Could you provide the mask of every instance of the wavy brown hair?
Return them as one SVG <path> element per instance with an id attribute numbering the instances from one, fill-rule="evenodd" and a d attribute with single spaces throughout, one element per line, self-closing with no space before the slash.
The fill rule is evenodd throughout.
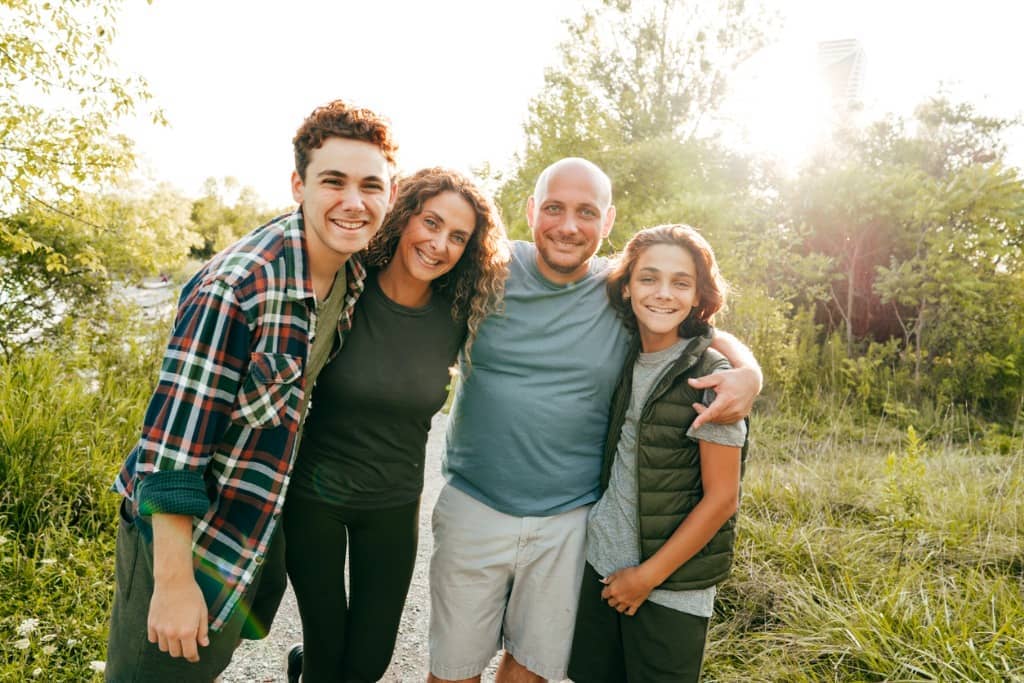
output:
<path id="1" fill-rule="evenodd" d="M 302 122 L 293 139 L 295 169 L 304 182 L 312 151 L 321 147 L 327 139 L 334 137 L 353 139 L 368 142 L 377 146 L 390 164 L 394 164 L 396 152 L 398 148 L 392 137 L 390 125 L 386 120 L 371 110 L 352 106 L 341 100 L 335 100 L 317 108 Z"/>
<path id="2" fill-rule="evenodd" d="M 637 330 L 636 317 L 629 302 L 623 295 L 624 286 L 628 283 L 639 257 L 649 248 L 656 245 L 669 245 L 681 247 L 691 253 L 696 269 L 696 292 L 699 301 L 679 327 L 679 336 L 684 337 L 694 337 L 705 333 L 713 323 L 714 315 L 725 308 L 728 285 L 721 275 L 711 246 L 697 230 L 688 225 L 672 224 L 644 229 L 634 235 L 627 244 L 611 271 L 606 286 L 610 303 L 631 329 Z"/>
<path id="3" fill-rule="evenodd" d="M 452 301 L 451 314 L 454 321 L 466 323 L 468 332 L 464 352 L 467 359 L 482 320 L 500 307 L 508 270 L 509 252 L 505 230 L 495 205 L 469 179 L 456 171 L 436 167 L 421 170 L 399 181 L 396 200 L 382 227 L 369 243 L 364 260 L 368 265 L 383 267 L 389 262 L 411 217 L 420 214 L 426 201 L 445 192 L 455 192 L 469 203 L 475 215 L 474 229 L 460 259 L 451 270 L 431 282 L 431 288 Z"/>

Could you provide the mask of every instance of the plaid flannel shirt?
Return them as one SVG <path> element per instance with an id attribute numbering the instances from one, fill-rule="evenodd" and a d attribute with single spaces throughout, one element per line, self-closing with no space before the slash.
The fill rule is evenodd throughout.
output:
<path id="1" fill-rule="evenodd" d="M 157 387 L 146 412 L 141 436 L 112 487 L 130 500 L 133 513 L 147 532 L 146 518 L 156 512 L 194 515 L 193 549 L 196 577 L 209 606 L 210 627 L 216 631 L 224 625 L 264 558 L 283 506 L 301 420 L 300 404 L 306 388 L 303 370 L 315 325 L 315 300 L 307 262 L 301 209 L 263 225 L 211 260 L 182 290 L 173 331 L 163 360 Z M 365 271 L 356 256 L 348 260 L 346 301 L 338 326 L 339 336 L 350 328 L 352 310 L 363 289 Z"/>

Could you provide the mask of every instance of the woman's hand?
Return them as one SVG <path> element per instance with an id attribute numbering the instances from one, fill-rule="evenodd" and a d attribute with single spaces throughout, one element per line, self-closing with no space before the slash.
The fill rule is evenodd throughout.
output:
<path id="1" fill-rule="evenodd" d="M 622 614 L 633 616 L 639 607 L 647 598 L 651 591 L 657 584 L 653 582 L 642 566 L 624 568 L 603 579 L 602 582 L 606 585 L 601 594 L 602 598 L 606 600 L 610 606 Z"/>

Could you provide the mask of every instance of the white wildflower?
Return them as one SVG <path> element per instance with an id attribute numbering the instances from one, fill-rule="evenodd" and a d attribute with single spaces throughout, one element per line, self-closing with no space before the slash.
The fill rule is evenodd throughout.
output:
<path id="1" fill-rule="evenodd" d="M 49 642 L 57 638 L 57 634 L 53 633 L 44 635 L 40 638 L 40 642 Z"/>
<path id="2" fill-rule="evenodd" d="M 39 619 L 29 617 L 23 620 L 16 629 L 17 634 L 20 636 L 27 636 L 36 630 L 39 624 Z"/>
<path id="3" fill-rule="evenodd" d="M 36 678 L 40 677 L 41 676 L 43 672 L 42 668 L 36 667 L 32 672 L 32 676 Z"/>
<path id="4" fill-rule="evenodd" d="M 66 643 L 69 648 L 75 646 L 78 642 L 78 640 L 74 638 L 68 638 Z"/>
<path id="5" fill-rule="evenodd" d="M 47 566 L 51 565 L 56 564 L 57 560 L 52 558 L 45 558 L 40 561 L 41 566 L 42 565 Z"/>
<path id="6" fill-rule="evenodd" d="M 25 650 L 30 646 L 30 642 L 28 638 L 23 638 L 13 643 L 14 647 L 20 650 Z"/>
<path id="7" fill-rule="evenodd" d="M 94 660 L 90 662 L 89 667 L 92 670 L 98 672 L 105 672 L 105 661 Z"/>
<path id="8" fill-rule="evenodd" d="M 42 649 L 43 654 L 48 655 L 48 656 L 53 654 L 57 651 L 57 647 L 53 645 L 45 645 Z"/>

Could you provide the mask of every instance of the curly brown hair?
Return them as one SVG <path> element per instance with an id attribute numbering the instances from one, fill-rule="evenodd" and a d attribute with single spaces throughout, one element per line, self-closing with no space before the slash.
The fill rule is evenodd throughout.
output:
<path id="1" fill-rule="evenodd" d="M 300 126 L 293 140 L 295 168 L 300 177 L 305 181 L 305 173 L 309 164 L 312 151 L 321 147 L 328 138 L 336 137 L 365 141 L 376 145 L 391 165 L 395 163 L 395 155 L 398 148 L 392 137 L 389 123 L 370 109 L 353 107 L 342 100 L 334 100 L 313 110 Z"/>
<path id="2" fill-rule="evenodd" d="M 679 336 L 692 337 L 705 333 L 713 323 L 714 315 L 724 309 L 728 290 L 728 284 L 721 275 L 712 248 L 705 238 L 693 227 L 681 224 L 670 224 L 644 229 L 635 234 L 626 245 L 610 273 L 607 282 L 607 293 L 611 304 L 631 329 L 637 330 L 636 317 L 628 300 L 623 295 L 624 286 L 629 282 L 635 265 L 641 254 L 654 245 L 669 245 L 681 247 L 691 253 L 696 269 L 696 288 L 698 303 L 679 327 Z"/>
<path id="3" fill-rule="evenodd" d="M 505 230 L 498 211 L 492 201 L 478 189 L 471 180 L 454 170 L 436 167 L 423 169 L 399 181 L 396 200 L 382 227 L 371 240 L 367 248 L 364 263 L 382 268 L 389 262 L 411 217 L 420 214 L 426 201 L 445 192 L 455 192 L 469 203 L 475 215 L 474 230 L 461 257 L 452 270 L 431 282 L 432 289 L 452 301 L 451 316 L 458 322 L 466 322 L 468 332 L 464 352 L 467 361 L 481 321 L 489 314 L 500 308 L 510 255 Z"/>

